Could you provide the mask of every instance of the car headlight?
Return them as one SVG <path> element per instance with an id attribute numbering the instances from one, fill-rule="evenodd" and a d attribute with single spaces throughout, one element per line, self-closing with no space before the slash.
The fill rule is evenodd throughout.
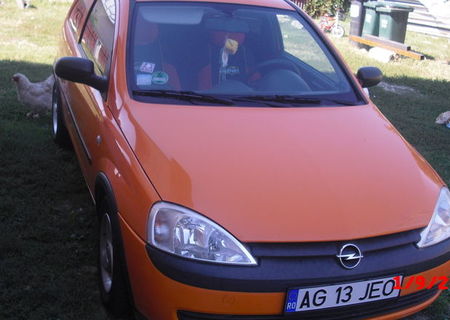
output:
<path id="1" fill-rule="evenodd" d="M 148 224 L 148 242 L 153 246 L 163 251 L 187 258 L 217 263 L 239 265 L 257 265 L 256 261 L 250 253 L 234 236 L 218 225 L 207 218 L 191 210 L 177 205 L 164 202 L 158 202 L 151 208 Z"/>
<path id="2" fill-rule="evenodd" d="M 441 189 L 439 197 L 435 207 L 433 215 L 429 224 L 421 233 L 421 238 L 417 245 L 420 248 L 427 247 L 438 243 L 450 237 L 450 193 L 448 188 L 445 187 Z"/>

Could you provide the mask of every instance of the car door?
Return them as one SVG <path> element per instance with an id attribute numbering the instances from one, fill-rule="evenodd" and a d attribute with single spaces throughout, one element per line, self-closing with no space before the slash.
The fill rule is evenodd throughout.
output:
<path id="1" fill-rule="evenodd" d="M 102 126 L 105 116 L 105 109 L 108 103 L 107 98 L 107 92 L 101 92 L 87 85 L 68 81 L 62 81 L 61 86 L 67 97 L 68 112 L 71 124 L 70 128 L 75 138 L 75 148 L 86 181 L 91 191 L 93 186 L 96 172 L 95 162 L 99 159 Z M 111 69 L 111 62 L 113 49 L 115 26 L 115 0 L 97 0 L 93 4 L 86 19 L 78 42 L 71 55 L 89 59 L 94 62 L 96 75 L 108 77 Z M 74 13 L 73 23 L 69 18 L 69 24 L 78 23 L 81 18 Z"/>

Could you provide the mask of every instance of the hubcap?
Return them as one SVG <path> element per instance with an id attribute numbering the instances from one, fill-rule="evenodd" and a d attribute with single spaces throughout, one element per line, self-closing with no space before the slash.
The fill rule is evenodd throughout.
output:
<path id="1" fill-rule="evenodd" d="M 56 135 L 58 128 L 58 104 L 56 96 L 56 93 L 54 93 L 54 95 L 52 103 L 52 116 L 53 130 L 53 134 Z"/>
<path id="2" fill-rule="evenodd" d="M 106 212 L 101 220 L 100 233 L 100 243 L 99 247 L 100 261 L 100 268 L 101 278 L 104 290 L 109 293 L 111 289 L 112 285 L 113 269 L 113 252 L 114 252 L 112 240 L 112 234 L 111 221 L 109 216 Z"/>

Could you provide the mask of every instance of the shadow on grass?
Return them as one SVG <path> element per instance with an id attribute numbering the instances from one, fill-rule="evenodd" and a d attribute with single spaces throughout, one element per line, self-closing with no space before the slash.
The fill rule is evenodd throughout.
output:
<path id="1" fill-rule="evenodd" d="M 18 103 L 14 86 L 10 79 L 11 75 L 20 71 L 35 81 L 44 80 L 51 72 L 51 65 L 2 60 L 0 66 L 0 158 L 0 319 L 108 319 L 101 306 L 97 288 L 96 249 L 96 215 L 74 154 L 56 147 L 51 138 L 50 115 L 44 115 L 37 119 L 26 118 L 27 108 Z"/>
<path id="2" fill-rule="evenodd" d="M 437 59 L 435 57 L 424 53 L 419 52 L 415 52 L 423 55 L 425 60 L 429 60 L 434 61 Z"/>
<path id="3" fill-rule="evenodd" d="M 45 79 L 52 71 L 52 66 L 48 64 L 31 63 L 23 61 L 7 60 L 0 60 L 0 68 L 2 71 L 0 74 L 0 80 L 3 88 L 4 84 L 4 80 L 7 78 L 11 78 L 13 74 L 18 72 L 23 73 L 30 76 L 31 81 L 37 81 Z"/>

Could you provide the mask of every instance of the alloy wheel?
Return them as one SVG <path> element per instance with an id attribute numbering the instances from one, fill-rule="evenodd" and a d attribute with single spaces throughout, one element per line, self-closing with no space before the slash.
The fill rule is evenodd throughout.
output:
<path id="1" fill-rule="evenodd" d="M 114 260 L 113 257 L 114 250 L 113 246 L 112 231 L 111 221 L 109 216 L 106 212 L 101 220 L 100 233 L 99 253 L 100 255 L 100 269 L 102 284 L 105 291 L 109 293 L 111 290 L 113 279 Z"/>

